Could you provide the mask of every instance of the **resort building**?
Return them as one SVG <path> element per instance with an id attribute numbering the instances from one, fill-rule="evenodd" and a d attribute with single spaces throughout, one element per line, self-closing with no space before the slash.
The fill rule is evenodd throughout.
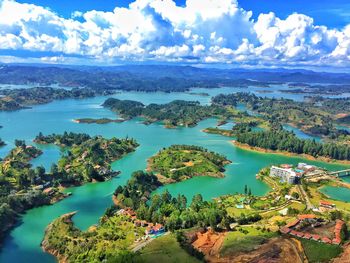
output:
<path id="1" fill-rule="evenodd" d="M 299 163 L 297 167 L 297 168 L 306 172 L 310 172 L 315 170 L 316 168 L 315 166 L 306 164 L 307 163 Z"/>
<path id="2" fill-rule="evenodd" d="M 293 184 L 296 182 L 297 174 L 292 168 L 281 168 L 276 166 L 272 166 L 270 170 L 270 176 L 273 177 L 277 177 L 279 178 L 281 182 L 286 183 Z"/>

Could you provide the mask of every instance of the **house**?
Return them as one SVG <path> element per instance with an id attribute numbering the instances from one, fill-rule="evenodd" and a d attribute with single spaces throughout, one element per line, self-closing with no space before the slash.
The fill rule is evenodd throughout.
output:
<path id="1" fill-rule="evenodd" d="M 158 223 L 154 225 L 152 224 L 151 226 L 151 224 L 146 228 L 145 233 L 147 235 L 155 235 L 163 233 L 165 230 L 164 226 L 162 224 L 158 224 Z"/>
<path id="2" fill-rule="evenodd" d="M 298 163 L 297 168 L 306 172 L 310 172 L 315 170 L 316 168 L 315 166 L 306 164 L 307 163 Z"/>
<path id="3" fill-rule="evenodd" d="M 336 207 L 336 205 L 327 201 L 320 201 L 319 206 L 323 208 L 330 209 L 335 209 Z"/>
<path id="4" fill-rule="evenodd" d="M 298 237 L 300 237 L 300 238 L 304 237 L 304 233 L 302 232 L 296 231 L 295 235 Z"/>
<path id="5" fill-rule="evenodd" d="M 308 233 L 305 233 L 303 238 L 309 240 L 312 238 L 312 234 Z"/>
<path id="6" fill-rule="evenodd" d="M 44 188 L 43 193 L 44 193 L 50 196 L 51 195 L 55 193 L 56 191 L 54 188 L 50 187 L 45 189 Z"/>
<path id="7" fill-rule="evenodd" d="M 287 227 L 282 227 L 281 229 L 280 227 L 280 232 L 283 234 L 287 234 L 291 232 L 291 229 Z"/>
<path id="8" fill-rule="evenodd" d="M 321 238 L 319 235 L 315 234 L 313 234 L 311 238 L 311 239 L 315 241 L 319 241 Z"/>
<path id="9" fill-rule="evenodd" d="M 295 227 L 298 223 L 299 225 L 300 220 L 296 220 L 294 221 L 293 221 L 287 224 L 286 227 L 288 228 Z"/>
<path id="10" fill-rule="evenodd" d="M 322 242 L 328 244 L 332 244 L 332 241 L 327 237 L 323 237 L 321 240 Z"/>

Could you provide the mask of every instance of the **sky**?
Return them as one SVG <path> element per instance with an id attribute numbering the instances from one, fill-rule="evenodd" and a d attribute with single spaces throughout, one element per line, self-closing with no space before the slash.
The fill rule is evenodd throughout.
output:
<path id="1" fill-rule="evenodd" d="M 266 67 L 335 68 L 345 71 L 350 69 L 350 2 L 346 0 L 214 0 L 70 0 L 0 0 L 0 62 L 13 62 L 108 65 L 136 63 L 162 63 L 204 65 L 225 65 L 237 67 L 256 68 Z"/>

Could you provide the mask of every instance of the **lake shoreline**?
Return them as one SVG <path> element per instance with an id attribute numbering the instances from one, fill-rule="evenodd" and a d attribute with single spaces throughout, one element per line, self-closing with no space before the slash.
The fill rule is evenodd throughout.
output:
<path id="1" fill-rule="evenodd" d="M 259 147 L 254 147 L 247 144 L 243 144 L 238 142 L 234 140 L 229 141 L 235 146 L 241 149 L 252 151 L 260 153 L 265 153 L 281 155 L 288 157 L 300 157 L 308 160 L 325 162 L 328 163 L 341 164 L 346 165 L 350 165 L 350 161 L 344 160 L 337 160 L 325 157 L 315 157 L 311 155 L 305 154 L 299 154 L 283 151 L 279 151 L 261 148 Z"/>

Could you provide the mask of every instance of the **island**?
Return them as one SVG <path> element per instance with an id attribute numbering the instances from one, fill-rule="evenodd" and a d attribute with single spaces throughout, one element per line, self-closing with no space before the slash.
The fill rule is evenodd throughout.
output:
<path id="1" fill-rule="evenodd" d="M 121 158 L 125 155 L 135 150 L 139 145 L 134 139 L 130 138 L 120 139 L 116 138 L 106 139 L 101 136 L 90 137 L 90 136 L 86 134 L 66 133 L 59 135 L 54 134 L 46 136 L 39 134 L 34 141 L 39 144 L 48 144 L 50 143 L 59 145 L 63 147 L 70 147 L 58 162 L 58 165 L 54 165 L 52 168 L 52 174 L 58 178 L 60 178 L 59 183 L 65 185 L 79 185 L 87 182 L 96 181 L 104 181 L 116 176 L 119 172 L 111 170 L 111 163 Z"/>
<path id="2" fill-rule="evenodd" d="M 119 114 L 124 119 L 131 119 L 135 117 L 141 117 L 146 119 L 146 123 L 152 123 L 160 121 L 163 122 L 166 127 L 171 128 L 179 126 L 195 126 L 200 121 L 212 117 L 229 117 L 230 113 L 225 108 L 217 106 L 203 106 L 197 101 L 190 101 L 176 100 L 166 104 L 150 104 L 146 106 L 140 102 L 128 100 L 121 100 L 113 98 L 109 98 L 103 104 L 103 106 Z"/>
<path id="3" fill-rule="evenodd" d="M 88 118 L 82 118 L 80 119 L 75 119 L 74 122 L 78 123 L 95 124 L 101 124 L 116 123 L 120 123 L 125 121 L 122 119 L 116 119 L 102 118 L 98 119 Z"/>
<path id="4" fill-rule="evenodd" d="M 33 88 L 5 89 L 0 89 L 0 111 L 11 111 L 23 109 L 31 107 L 32 105 L 43 104 L 51 102 L 55 100 L 68 99 L 80 99 L 93 97 L 98 96 L 107 95 L 111 95 L 116 93 L 116 91 L 112 89 L 107 89 L 101 88 L 97 89 L 85 88 L 75 88 L 69 89 L 46 87 L 35 87 Z"/>
<path id="5" fill-rule="evenodd" d="M 184 145 L 173 145 L 160 151 L 148 160 L 148 171 L 154 172 L 162 183 L 171 183 L 185 180 L 197 176 L 224 177 L 224 166 L 231 162 L 221 155 L 198 146 Z"/>

